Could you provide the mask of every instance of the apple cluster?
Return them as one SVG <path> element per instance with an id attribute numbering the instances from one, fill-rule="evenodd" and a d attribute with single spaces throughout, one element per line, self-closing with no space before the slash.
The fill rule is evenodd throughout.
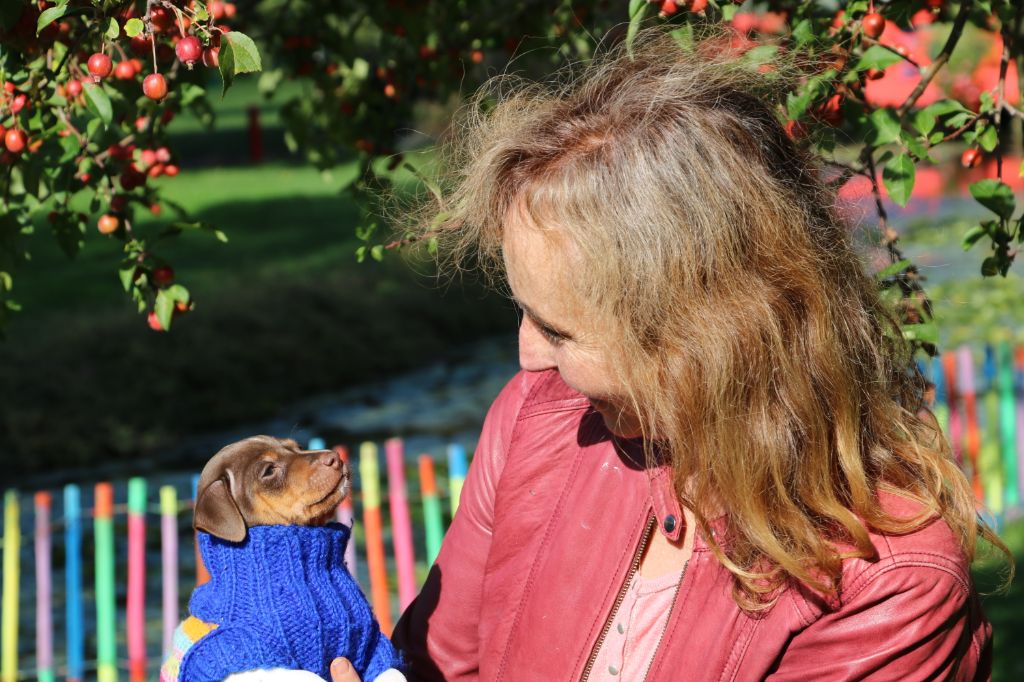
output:
<path id="1" fill-rule="evenodd" d="M 206 75 L 193 69 L 204 67 L 220 71 L 221 41 L 238 13 L 234 3 L 173 0 L 126 0 L 97 4 L 87 0 L 25 2 L 21 9 L 0 12 L 0 142 L 0 191 L 10 196 L 7 219 L 28 226 L 45 214 L 61 247 L 73 257 L 86 237 L 85 206 L 99 235 L 124 241 L 128 257 L 121 270 L 132 268 L 145 276 L 121 277 L 141 313 L 159 311 L 163 329 L 170 327 L 170 306 L 158 304 L 168 288 L 166 279 L 155 275 L 162 262 L 152 248 L 161 240 L 146 237 L 134 220 L 137 209 L 153 217 L 161 213 L 160 189 L 152 179 L 177 176 L 181 169 L 168 143 L 167 126 L 185 106 L 204 111 Z M 184 287 L 173 285 L 176 315 L 192 306 Z M 10 276 L 0 277 L 0 325 L 9 300 Z M 174 218 L 183 223 L 197 224 L 176 205 Z M 182 231 L 161 229 L 160 236 Z"/>

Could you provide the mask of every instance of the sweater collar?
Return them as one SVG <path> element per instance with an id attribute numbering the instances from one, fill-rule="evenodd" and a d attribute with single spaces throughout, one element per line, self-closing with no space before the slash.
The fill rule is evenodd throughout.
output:
<path id="1" fill-rule="evenodd" d="M 201 531 L 197 534 L 203 561 L 211 577 L 210 581 L 195 590 L 190 601 L 190 611 L 199 618 L 214 623 L 259 615 L 268 605 L 257 597 L 255 587 L 271 583 L 288 584 L 290 594 L 297 590 L 312 597 L 322 597 L 333 592 L 339 572 L 347 572 L 343 557 L 352 530 L 347 526 L 338 522 L 319 527 L 275 525 L 249 527 L 245 540 L 236 543 L 221 539 Z"/>

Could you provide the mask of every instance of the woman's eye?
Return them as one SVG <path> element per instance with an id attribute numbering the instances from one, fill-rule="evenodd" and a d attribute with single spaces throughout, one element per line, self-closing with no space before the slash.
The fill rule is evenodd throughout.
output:
<path id="1" fill-rule="evenodd" d="M 542 335 L 553 345 L 560 345 L 565 340 L 563 336 L 544 326 L 537 326 Z"/>

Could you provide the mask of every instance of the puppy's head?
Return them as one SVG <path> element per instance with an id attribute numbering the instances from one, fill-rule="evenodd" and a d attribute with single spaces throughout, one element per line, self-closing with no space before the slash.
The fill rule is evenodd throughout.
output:
<path id="1" fill-rule="evenodd" d="M 262 436 L 255 436 L 223 447 L 205 466 L 200 476 L 194 513 L 194 527 L 222 539 L 239 542 L 245 539 L 248 527 L 260 525 L 322 525 L 330 519 L 336 507 L 349 492 L 350 478 L 348 469 L 333 450 L 302 451 L 294 440 Z"/>

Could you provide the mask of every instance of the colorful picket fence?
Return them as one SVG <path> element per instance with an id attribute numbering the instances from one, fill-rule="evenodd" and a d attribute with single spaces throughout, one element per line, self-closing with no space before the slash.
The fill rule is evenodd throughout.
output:
<path id="1" fill-rule="evenodd" d="M 953 455 L 971 482 L 976 498 L 998 531 L 1007 518 L 1013 519 L 1023 515 L 1022 498 L 1024 491 L 1024 353 L 1024 346 L 1013 347 L 1007 341 L 985 346 L 979 364 L 968 345 L 948 351 L 929 361 L 919 361 L 919 368 L 934 388 L 933 413 L 950 442 Z"/>
<path id="2" fill-rule="evenodd" d="M 114 488 L 108 481 L 95 484 L 92 508 L 83 507 L 80 487 L 71 483 L 62 490 L 62 518 L 52 518 L 53 497 L 50 491 L 37 491 L 32 502 L 36 615 L 34 667 L 19 667 L 19 594 L 22 536 L 20 496 L 9 489 L 4 498 L 3 570 L 0 624 L 0 682 L 34 679 L 41 681 L 97 679 L 101 682 L 114 682 L 124 675 L 132 682 L 155 678 L 163 653 L 169 649 L 171 634 L 183 614 L 181 581 L 191 584 L 193 576 L 180 576 L 179 537 L 183 521 L 190 521 L 197 477 L 193 476 L 190 493 L 183 500 L 174 486 L 162 485 L 152 504 L 146 479 L 129 479 L 126 504 L 115 504 Z M 446 528 L 443 498 L 448 497 L 450 516 L 455 513 L 467 470 L 466 450 L 458 445 L 448 446 L 445 467 L 438 467 L 430 454 L 410 461 L 399 438 L 384 442 L 385 468 L 381 470 L 377 443 L 362 443 L 353 470 L 354 493 L 339 506 L 336 519 L 351 526 L 356 518 L 356 499 L 363 514 L 347 550 L 346 563 L 358 580 L 364 560 L 367 578 L 361 582 L 386 633 L 393 628 L 392 613 L 402 611 L 420 587 L 415 536 L 422 536 L 420 566 L 430 567 L 437 554 Z M 999 529 L 1007 517 L 1024 516 L 1024 348 L 1003 343 L 985 348 L 980 366 L 966 346 L 920 364 L 922 372 L 934 386 L 933 412 L 951 442 L 953 454 L 970 479 L 978 499 Z M 158 514 L 160 521 L 160 625 L 147 624 L 146 605 L 157 599 L 146 591 L 148 523 Z M 62 541 L 64 560 L 63 611 L 63 666 L 55 665 L 53 558 L 54 541 Z M 83 589 L 85 525 L 92 519 L 95 618 L 87 624 Z M 115 559 L 115 520 L 124 522 L 127 547 L 124 599 L 119 601 Z M 122 638 L 118 639 L 118 609 L 124 607 Z M 310 449 L 324 448 L 323 440 L 312 439 Z M 337 446 L 340 456 L 349 463 L 347 449 Z M 443 473 L 448 482 L 445 490 L 437 484 Z M 416 479 L 416 490 L 407 488 L 407 479 Z M 414 515 L 422 520 L 417 529 L 412 525 Z M 388 543 L 393 571 L 388 569 Z"/>
<path id="3" fill-rule="evenodd" d="M 4 495 L 3 575 L 0 621 L 0 682 L 30 679 L 113 682 L 124 677 L 133 682 L 155 679 L 164 653 L 170 650 L 172 633 L 183 616 L 188 594 L 180 594 L 182 580 L 191 585 L 202 576 L 181 576 L 179 544 L 183 520 L 189 526 L 198 476 L 192 476 L 189 495 L 181 499 L 175 485 L 161 485 L 152 504 L 146 479 L 138 477 L 128 479 L 125 504 L 115 504 L 114 486 L 108 481 L 95 484 L 91 509 L 83 507 L 81 487 L 72 483 L 62 489 L 63 517 L 52 519 L 53 496 L 48 490 L 35 493 L 32 504 L 36 619 L 34 666 L 19 666 L 20 608 L 22 529 L 20 495 L 11 489 Z M 466 449 L 459 444 L 448 445 L 446 466 L 438 467 L 433 456 L 424 453 L 411 463 L 418 490 L 407 490 L 406 473 L 407 461 L 402 440 L 395 438 L 384 442 L 386 477 L 379 468 L 377 444 L 368 442 L 360 445 L 357 465 L 352 466 L 345 446 L 334 448 L 353 471 L 353 493 L 337 507 L 336 520 L 352 526 L 355 516 L 354 498 L 362 503 L 362 533 L 357 526 L 347 550 L 346 564 L 366 592 L 386 633 L 393 628 L 392 612 L 406 608 L 419 589 L 411 505 L 419 504 L 422 566 L 429 566 L 437 555 L 447 524 L 441 497 L 449 497 L 449 510 L 454 515 L 467 469 Z M 63 666 L 55 666 L 55 647 L 53 569 L 53 545 L 64 547 L 63 617 Z M 147 593 L 147 542 L 149 522 L 159 515 L 161 595 Z M 124 522 L 127 551 L 123 601 L 117 598 L 115 519 Z M 83 589 L 85 523 L 92 520 L 94 590 L 89 594 Z M 157 600 L 160 604 L 159 627 L 147 623 L 146 605 Z M 436 484 L 442 473 L 448 481 L 447 495 Z M 309 449 L 325 448 L 322 438 L 310 440 Z M 118 608 L 123 608 L 123 629 L 118 639 Z M 365 560 L 369 576 L 361 580 L 358 568 Z M 92 606 L 95 618 L 86 623 L 86 606 Z M 390 587 L 391 575 L 396 575 L 397 594 Z M 388 570 L 388 543 L 393 571 Z M 385 526 L 385 500 L 389 524 Z"/>

